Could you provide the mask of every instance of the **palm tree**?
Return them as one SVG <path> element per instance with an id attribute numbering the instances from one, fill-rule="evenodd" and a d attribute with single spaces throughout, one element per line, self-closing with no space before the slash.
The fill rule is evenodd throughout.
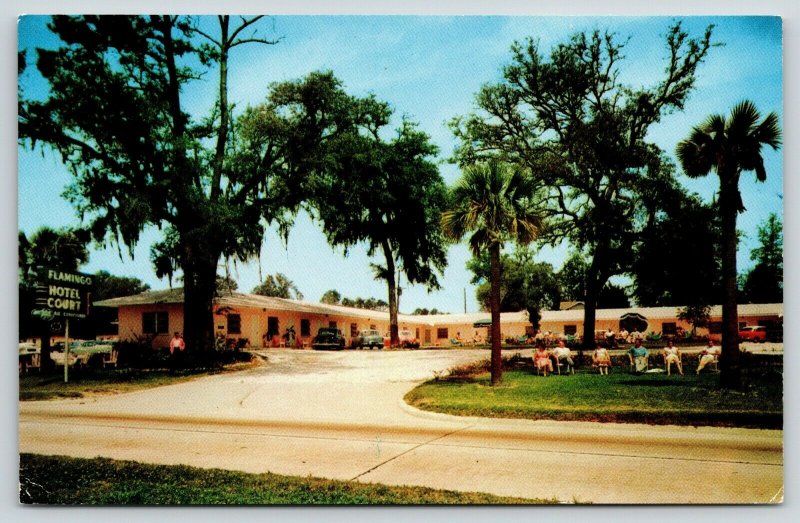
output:
<path id="1" fill-rule="evenodd" d="M 760 149 L 766 144 L 776 151 L 780 145 L 781 133 L 776 112 L 770 113 L 763 120 L 753 102 L 743 101 L 735 106 L 727 119 L 720 115 L 712 115 L 700 126 L 694 128 L 689 138 L 677 144 L 677 157 L 686 175 L 692 178 L 704 176 L 714 170 L 720 179 L 719 210 L 721 218 L 722 250 L 723 313 L 722 322 L 722 356 L 720 362 L 720 383 L 725 388 L 739 388 L 741 384 L 739 363 L 736 254 L 737 246 L 736 225 L 737 215 L 745 210 L 738 186 L 740 174 L 744 171 L 755 171 L 757 181 L 762 182 L 767 178 Z"/>
<path id="2" fill-rule="evenodd" d="M 458 242 L 471 231 L 469 242 L 473 255 L 477 257 L 483 249 L 488 248 L 490 253 L 491 317 L 491 385 L 498 385 L 502 377 L 500 318 L 500 253 L 502 245 L 510 239 L 522 245 L 532 242 L 538 235 L 542 226 L 542 219 L 535 209 L 533 179 L 517 167 L 493 160 L 467 167 L 451 192 L 449 208 L 442 215 L 441 223 L 445 237 Z"/>

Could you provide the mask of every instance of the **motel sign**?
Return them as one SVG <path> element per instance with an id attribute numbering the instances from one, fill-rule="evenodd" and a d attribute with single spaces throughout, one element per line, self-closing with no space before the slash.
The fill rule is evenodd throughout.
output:
<path id="1" fill-rule="evenodd" d="M 65 271 L 59 269 L 45 268 L 40 275 L 37 283 L 35 308 L 40 311 L 47 311 L 52 315 L 67 318 L 86 318 L 89 312 L 91 295 L 90 290 L 92 282 L 92 275 Z"/>

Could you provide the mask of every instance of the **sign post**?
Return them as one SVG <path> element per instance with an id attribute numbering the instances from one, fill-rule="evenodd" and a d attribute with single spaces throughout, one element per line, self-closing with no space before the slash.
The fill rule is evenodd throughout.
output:
<path id="1" fill-rule="evenodd" d="M 65 321 L 65 339 L 64 362 L 64 383 L 68 383 L 69 353 L 69 321 L 68 317 Z"/>
<path id="2" fill-rule="evenodd" d="M 83 319 L 88 316 L 91 303 L 91 295 L 92 275 L 51 268 L 44 268 L 39 275 L 36 291 L 35 312 L 53 317 L 63 317 L 65 322 L 64 377 L 65 384 L 68 382 L 69 353 L 69 318 L 76 318 Z"/>

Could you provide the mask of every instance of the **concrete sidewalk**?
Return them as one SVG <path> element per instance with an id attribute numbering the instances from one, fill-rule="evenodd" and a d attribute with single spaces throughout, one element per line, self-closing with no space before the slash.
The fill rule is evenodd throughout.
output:
<path id="1" fill-rule="evenodd" d="M 782 431 L 472 418 L 465 418 L 418 411 L 401 400 L 416 383 L 431 377 L 433 371 L 486 356 L 486 351 L 454 351 L 362 353 L 306 353 L 269 351 L 270 365 L 244 373 L 217 375 L 190 382 L 122 395 L 79 400 L 20 403 L 20 451 L 93 457 L 100 456 L 158 463 L 182 463 L 196 466 L 345 479 L 392 484 L 408 484 L 518 496 L 598 503 L 765 503 L 781 501 L 783 481 Z M 659 483 L 669 477 L 669 490 Z"/>

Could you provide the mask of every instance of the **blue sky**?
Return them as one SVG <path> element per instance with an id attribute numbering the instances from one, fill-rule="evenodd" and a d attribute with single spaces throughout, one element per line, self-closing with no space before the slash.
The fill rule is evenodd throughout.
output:
<path id="1" fill-rule="evenodd" d="M 566 39 L 572 32 L 598 29 L 616 31 L 623 38 L 630 37 L 620 69 L 626 84 L 651 86 L 661 77 L 665 64 L 664 34 L 673 17 L 625 17 L 373 16 L 276 16 L 261 25 L 267 34 L 283 37 L 278 45 L 242 47 L 231 58 L 230 97 L 240 109 L 264 100 L 269 83 L 299 78 L 314 70 L 331 69 L 351 94 L 373 93 L 393 106 L 397 120 L 404 115 L 418 122 L 440 148 L 441 172 L 449 185 L 459 176 L 456 167 L 444 162 L 456 144 L 446 123 L 453 117 L 469 113 L 474 107 L 474 95 L 483 83 L 498 81 L 502 65 L 509 62 L 511 42 L 530 36 L 540 41 L 543 50 Z M 783 126 L 781 24 L 779 17 L 683 17 L 685 28 L 698 37 L 707 25 L 715 24 L 714 40 L 725 45 L 712 49 L 705 63 L 700 66 L 698 83 L 683 112 L 670 115 L 650 130 L 650 137 L 672 156 L 676 143 L 711 113 L 727 113 L 740 99 L 752 99 L 764 114 L 776 110 Z M 316 301 L 328 289 L 338 289 L 344 296 L 386 298 L 386 285 L 373 279 L 365 249 L 351 249 L 347 255 L 328 246 L 319 228 L 306 215 L 299 215 L 286 246 L 271 232 L 265 239 L 260 265 L 262 274 L 283 273 L 293 280 L 309 301 Z M 78 224 L 76 214 L 60 195 L 70 178 L 56 156 L 48 151 L 19 149 L 19 228 L 29 234 L 44 225 L 56 227 Z M 756 228 L 772 211 L 783 216 L 783 151 L 765 151 L 768 182 L 756 185 L 753 173 L 745 173 L 740 186 L 747 211 L 739 217 L 739 228 L 747 235 L 739 248 L 739 270 L 750 267 L 749 252 L 756 242 Z M 456 313 L 463 310 L 463 291 L 467 289 L 467 309 L 478 310 L 465 262 L 470 258 L 465 245 L 451 247 L 448 266 L 441 278 L 442 290 L 431 294 L 421 287 L 404 289 L 401 312 L 424 306 Z M 155 288 L 165 288 L 168 282 L 156 279 L 149 262 L 149 245 L 158 235 L 157 231 L 145 233 L 131 260 L 122 246 L 122 260 L 116 247 L 94 250 L 84 272 L 105 269 L 119 275 L 136 276 Z M 44 17 L 26 17 L 19 23 L 19 48 L 49 47 L 57 43 L 44 29 Z M 207 82 L 185 92 L 191 112 L 204 115 L 214 100 L 214 74 L 208 74 Z M 259 282 L 258 261 L 230 267 L 242 290 L 248 291 Z M 716 175 L 697 180 L 680 179 L 687 189 L 710 201 L 717 187 Z M 19 80 L 27 95 L 42 95 L 45 86 L 32 67 Z M 538 258 L 561 267 L 566 250 L 542 248 Z"/>

